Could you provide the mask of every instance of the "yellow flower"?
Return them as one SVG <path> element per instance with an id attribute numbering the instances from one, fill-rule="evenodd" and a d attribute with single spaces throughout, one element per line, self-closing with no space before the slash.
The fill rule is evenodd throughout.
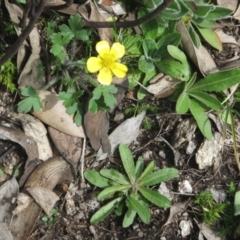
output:
<path id="1" fill-rule="evenodd" d="M 113 74 L 117 76 L 118 78 L 122 78 L 125 77 L 128 70 L 126 66 L 125 65 L 118 62 L 119 59 L 125 54 L 125 50 L 124 46 L 117 42 L 113 44 L 111 48 L 110 47 L 109 43 L 106 41 L 101 41 L 97 43 L 96 48 L 97 53 L 98 52 L 99 56 L 97 57 L 90 57 L 87 62 L 87 68 L 89 72 L 93 73 L 99 71 L 98 77 L 97 78 L 100 83 L 104 85 L 110 85 L 112 81 L 112 76 Z"/>

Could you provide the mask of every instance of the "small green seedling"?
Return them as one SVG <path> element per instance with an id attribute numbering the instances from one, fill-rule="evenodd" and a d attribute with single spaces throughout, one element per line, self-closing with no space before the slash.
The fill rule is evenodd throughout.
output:
<path id="1" fill-rule="evenodd" d="M 210 191 L 204 191 L 206 192 L 202 192 L 198 195 L 197 196 L 195 201 L 193 202 L 201 208 L 202 212 L 203 222 L 207 225 L 212 225 L 221 220 L 226 209 L 228 205 L 228 202 L 224 203 L 216 203 Z"/>
<path id="2" fill-rule="evenodd" d="M 53 208 L 50 212 L 51 216 L 52 217 L 50 217 L 46 215 L 40 219 L 43 221 L 43 222 L 49 225 L 53 225 L 56 221 L 58 216 L 57 210 Z"/>
<path id="3" fill-rule="evenodd" d="M 144 160 L 140 157 L 134 165 L 134 163 L 132 154 L 129 148 L 125 144 L 120 144 L 119 149 L 121 159 L 126 175 L 125 175 L 114 169 L 103 169 L 99 172 L 92 170 L 85 171 L 84 176 L 91 184 L 103 189 L 98 195 L 98 200 L 102 201 L 107 199 L 109 202 L 98 210 L 92 217 L 90 221 L 92 224 L 97 223 L 105 219 L 114 209 L 117 216 L 122 215 L 123 211 L 127 209 L 125 213 L 122 225 L 126 227 L 130 226 L 133 222 L 136 215 L 138 214 L 142 222 L 146 223 L 146 224 L 150 222 L 150 213 L 149 202 L 154 204 L 159 207 L 165 208 L 169 208 L 171 204 L 170 200 L 156 191 L 149 187 L 171 179 L 178 175 L 178 170 L 173 168 L 167 168 L 154 171 L 155 164 L 154 161 L 150 162 L 148 166 L 144 169 Z"/>

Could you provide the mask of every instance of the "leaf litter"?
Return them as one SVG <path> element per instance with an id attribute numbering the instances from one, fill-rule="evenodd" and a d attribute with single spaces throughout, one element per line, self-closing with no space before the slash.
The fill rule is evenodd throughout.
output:
<path id="1" fill-rule="evenodd" d="M 65 129 L 66 125 L 71 127 L 72 119 L 67 120 L 63 120 L 64 124 L 60 121 L 55 121 L 56 116 L 64 116 L 64 111 L 59 110 L 59 103 L 53 96 L 53 103 L 47 106 L 46 114 L 39 117 L 43 122 L 53 127 L 53 132 L 59 131 L 57 136 L 56 132 L 51 136 L 55 145 L 60 153 L 66 161 L 59 157 L 47 160 L 46 163 L 40 164 L 34 171 L 34 167 L 29 171 L 25 169 L 27 176 L 22 183 L 27 180 L 24 189 L 34 189 L 40 192 L 40 196 L 43 195 L 41 191 L 45 194 L 51 194 L 54 187 L 61 181 L 60 176 L 64 175 L 65 171 L 70 168 L 68 163 L 73 166 L 76 172 L 78 162 L 80 157 L 81 147 L 75 145 L 80 145 L 80 139 L 85 138 L 85 131 L 81 128 L 76 128 L 73 126 L 71 130 Z M 141 133 L 140 126 L 146 113 L 144 112 L 136 117 L 126 120 L 109 135 L 109 140 L 111 147 L 111 153 L 114 153 L 119 143 L 125 143 L 129 144 L 134 142 Z M 15 239 L 27 239 L 40 212 L 40 208 L 36 203 L 32 202 L 20 213 L 16 213 L 17 221 L 15 218 L 9 227 Z M 25 67 L 20 76 L 19 81 L 22 86 L 25 86 L 24 80 L 28 74 L 26 74 L 31 68 L 31 78 L 36 81 L 40 47 L 38 43 L 39 38 L 39 34 L 35 33 L 30 39 L 30 48 L 32 48 L 32 52 Z M 194 49 L 192 43 L 188 46 L 188 40 L 183 41 L 183 47 L 185 43 L 186 52 L 189 47 L 191 49 L 189 55 L 193 56 L 193 60 L 200 69 L 204 75 L 212 71 L 216 71 L 216 66 L 211 57 L 203 47 L 200 51 Z M 102 143 L 108 138 L 108 121 L 103 120 L 103 125 L 104 131 L 96 137 L 97 141 L 93 148 L 97 150 L 101 147 L 97 155 L 97 159 L 103 158 L 103 153 L 108 152 Z M 92 11 L 91 16 L 92 20 L 97 20 L 102 19 L 96 6 L 90 5 Z M 112 34 L 102 29 L 99 33 L 101 39 L 108 39 L 112 38 Z M 71 7 L 63 10 L 68 14 L 72 14 L 78 8 L 74 3 Z M 12 142 L 17 136 L 26 137 L 18 131 L 14 131 L 13 136 L 8 137 Z M 159 88 L 162 87 L 165 92 L 161 92 L 158 94 L 165 94 L 172 85 L 165 87 L 160 84 Z M 97 240 L 96 230 L 90 225 L 89 230 Z M 19 53 L 18 59 L 22 60 L 26 53 L 23 49 Z M 175 212 L 179 213 L 186 206 L 181 205 Z M 46 204 L 46 199 L 39 199 L 39 204 Z M 93 141 L 95 140 L 95 135 L 86 134 Z M 31 152 L 27 146 L 22 144 L 29 155 Z M 202 232 L 205 232 L 205 237 L 208 238 L 203 226 L 199 225 Z M 53 204 L 47 205 L 48 213 Z M 49 109 L 54 113 L 48 115 Z M 96 122 L 102 119 L 97 117 L 95 120 Z M 168 224 L 173 223 L 171 217 Z M 64 147 L 64 140 L 68 143 Z M 72 180 L 71 175 L 67 178 Z M 2 138 L 7 139 L 6 135 Z M 61 132 L 64 132 L 60 138 Z M 30 226 L 24 227 L 30 223 Z M 72 143 L 74 146 L 71 150 Z M 137 226 L 135 229 L 140 230 Z M 36 42 L 32 42 L 35 38 Z M 176 148 L 180 148 L 179 144 Z M 65 149 L 69 148 L 69 152 Z M 175 216 L 177 214 L 170 213 Z M 87 14 L 85 19 L 88 19 Z M 46 131 L 42 130 L 43 134 Z M 64 134 L 69 134 L 68 137 Z M 211 233 L 212 238 L 214 233 Z M 75 195 L 77 191 L 72 194 Z M 6 235 L 6 237 L 12 237 Z M 208 65 L 205 64 L 207 61 Z M 237 17 L 237 12 L 235 16 Z"/>

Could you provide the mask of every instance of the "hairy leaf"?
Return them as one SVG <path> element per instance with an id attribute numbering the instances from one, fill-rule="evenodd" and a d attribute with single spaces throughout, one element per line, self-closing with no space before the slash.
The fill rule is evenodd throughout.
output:
<path id="1" fill-rule="evenodd" d="M 122 199 L 122 197 L 119 197 L 111 201 L 101 208 L 91 217 L 90 222 L 93 224 L 97 223 L 101 221 L 107 217 L 112 211 L 116 206 Z"/>
<path id="2" fill-rule="evenodd" d="M 135 172 L 135 168 L 133 159 L 132 154 L 130 150 L 126 145 L 122 144 L 119 145 L 119 150 L 121 158 L 121 160 L 123 164 L 125 170 L 127 174 L 129 179 L 131 182 L 132 184 L 135 181 L 136 177 Z"/>
<path id="3" fill-rule="evenodd" d="M 168 208 L 172 205 L 171 204 L 170 200 L 156 191 L 148 189 L 144 187 L 139 187 L 139 190 L 142 195 L 149 201 L 159 207 Z"/>
<path id="4" fill-rule="evenodd" d="M 152 173 L 147 175 L 142 179 L 139 182 L 139 186 L 149 186 L 157 184 L 162 182 L 167 181 L 177 176 L 178 174 L 178 170 L 174 168 L 163 168 L 165 169 L 160 169 Z"/>
<path id="5" fill-rule="evenodd" d="M 131 188 L 131 185 L 129 184 L 127 185 L 117 185 L 111 186 L 106 188 L 98 194 L 98 200 L 103 200 L 108 197 L 112 197 L 116 192 L 125 192 L 125 190 L 127 190 Z"/>
<path id="6" fill-rule="evenodd" d="M 125 176 L 118 171 L 114 169 L 102 169 L 100 172 L 100 174 L 106 178 L 108 178 L 120 184 L 129 184 L 129 182 L 127 181 Z"/>
<path id="7" fill-rule="evenodd" d="M 197 102 L 192 99 L 191 100 L 189 103 L 189 105 L 190 111 L 195 119 L 200 130 L 205 137 L 209 140 L 212 138 L 211 124 L 209 119 L 208 118 L 207 114 L 205 113 L 203 109 Z"/>
<path id="8" fill-rule="evenodd" d="M 176 104 L 176 112 L 179 114 L 184 114 L 188 111 L 189 107 L 189 98 L 187 93 L 186 92 L 182 92 L 182 93 L 179 97 Z"/>
<path id="9" fill-rule="evenodd" d="M 137 180 L 139 182 L 147 176 L 152 173 L 153 170 L 155 166 L 155 162 L 153 161 L 151 161 L 140 176 Z"/>
<path id="10" fill-rule="evenodd" d="M 100 173 L 94 170 L 88 170 L 84 172 L 84 176 L 86 180 L 90 182 L 92 184 L 96 186 L 101 188 L 105 188 L 110 186 L 107 178 L 104 177 L 100 175 Z"/>
<path id="11" fill-rule="evenodd" d="M 213 91 L 217 92 L 225 90 L 236 84 L 240 82 L 240 69 L 238 68 L 239 69 L 234 69 L 226 71 L 221 72 L 213 73 L 209 75 L 192 86 L 189 90 L 194 91 Z"/>

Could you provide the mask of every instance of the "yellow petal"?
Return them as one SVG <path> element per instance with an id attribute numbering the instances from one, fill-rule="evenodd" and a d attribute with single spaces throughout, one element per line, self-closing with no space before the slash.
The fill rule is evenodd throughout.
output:
<path id="1" fill-rule="evenodd" d="M 108 42 L 106 41 L 101 41 L 96 44 L 96 49 L 101 58 L 104 58 L 106 54 L 109 54 L 110 48 L 110 46 Z"/>
<path id="2" fill-rule="evenodd" d="M 125 53 L 125 47 L 121 44 L 118 42 L 117 42 L 113 44 L 111 48 L 110 53 L 111 54 L 114 56 L 114 60 L 121 58 Z"/>
<path id="3" fill-rule="evenodd" d="M 128 70 L 128 68 L 123 64 L 119 63 L 115 63 L 111 66 L 111 70 L 114 74 L 115 75 L 119 78 L 121 78 L 125 77 Z"/>
<path id="4" fill-rule="evenodd" d="M 98 81 L 103 85 L 110 85 L 112 81 L 112 75 L 110 69 L 109 69 L 105 67 L 101 69 L 98 75 Z"/>
<path id="5" fill-rule="evenodd" d="M 103 67 L 102 60 L 102 59 L 95 57 L 90 57 L 87 61 L 87 67 L 88 71 L 92 73 L 96 72 L 102 68 Z"/>

